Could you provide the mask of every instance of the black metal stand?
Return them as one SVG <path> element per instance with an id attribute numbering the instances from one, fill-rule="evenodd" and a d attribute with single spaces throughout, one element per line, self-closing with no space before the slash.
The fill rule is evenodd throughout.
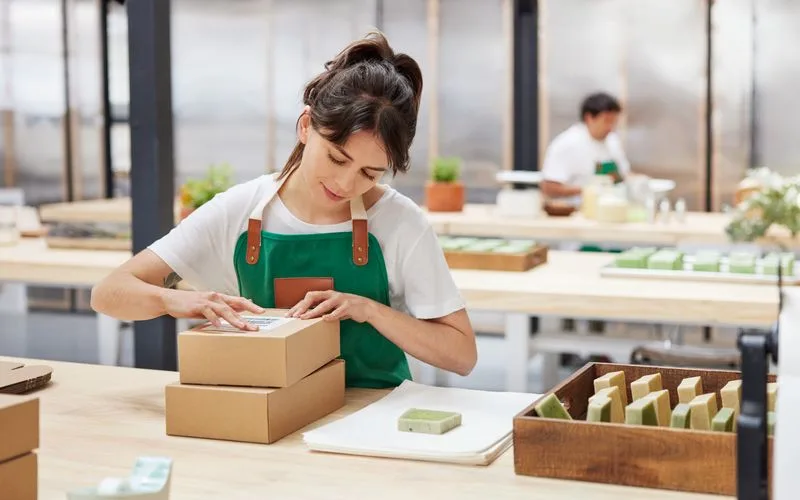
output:
<path id="1" fill-rule="evenodd" d="M 139 252 L 169 231 L 174 226 L 174 203 L 175 199 L 171 86 L 170 0 L 132 0 L 127 2 L 129 47 L 131 156 L 132 239 L 134 252 Z M 164 317 L 134 323 L 135 366 L 145 368 L 175 370 L 177 366 L 176 349 L 176 327 L 174 318 Z"/>
<path id="2" fill-rule="evenodd" d="M 739 416 L 737 422 L 737 500 L 768 500 L 767 442 L 768 438 L 767 425 L 767 378 L 770 357 L 773 363 L 778 364 L 779 323 L 776 323 L 771 331 L 741 330 L 737 344 L 741 352 L 741 369 L 742 389 Z M 779 315 L 783 304 L 781 290 L 781 264 L 779 263 L 778 280 L 779 294 Z"/>

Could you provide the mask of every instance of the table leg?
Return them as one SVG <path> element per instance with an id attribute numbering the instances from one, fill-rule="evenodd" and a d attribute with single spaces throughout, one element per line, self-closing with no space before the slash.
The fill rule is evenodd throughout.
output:
<path id="1" fill-rule="evenodd" d="M 99 313 L 97 314 L 98 342 L 98 349 L 99 363 L 103 365 L 110 365 L 114 366 L 118 364 L 120 347 L 121 325 L 120 321 L 112 317 Z"/>
<path id="2" fill-rule="evenodd" d="M 0 322 L 1 326 L 0 333 L 3 337 L 3 350 L 2 354 L 23 357 L 27 356 L 28 334 L 28 324 L 27 288 L 25 284 L 9 283 L 2 283 L 0 287 Z"/>
<path id="3" fill-rule="evenodd" d="M 528 384 L 529 345 L 530 327 L 530 323 L 528 314 L 516 313 L 507 313 L 505 320 L 505 339 L 508 356 L 507 361 L 507 369 L 506 390 L 512 392 L 527 392 Z"/>

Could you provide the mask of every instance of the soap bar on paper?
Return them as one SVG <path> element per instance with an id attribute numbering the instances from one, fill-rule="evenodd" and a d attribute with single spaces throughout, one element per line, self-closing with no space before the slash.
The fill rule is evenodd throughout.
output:
<path id="1" fill-rule="evenodd" d="M 772 382 L 767 384 L 767 411 L 775 412 L 775 406 L 777 395 L 778 386 L 777 382 Z"/>
<path id="2" fill-rule="evenodd" d="M 767 413 L 767 425 L 768 435 L 770 436 L 774 435 L 774 431 L 776 419 L 776 413 L 771 411 Z"/>
<path id="3" fill-rule="evenodd" d="M 443 434 L 461 425 L 461 413 L 413 408 L 406 411 L 398 420 L 398 430 L 404 432 L 412 432 L 430 434 Z"/>
<path id="4" fill-rule="evenodd" d="M 723 408 L 731 408 L 734 413 L 734 418 L 738 417 L 741 397 L 742 384 L 742 380 L 731 380 L 720 390 L 720 394 Z"/>
<path id="5" fill-rule="evenodd" d="M 658 426 L 658 418 L 654 400 L 650 398 L 641 398 L 628 405 L 625 410 L 625 423 L 632 425 L 639 425 Z"/>
<path id="6" fill-rule="evenodd" d="M 624 423 L 624 406 L 623 406 L 619 388 L 618 386 L 610 386 L 599 391 L 588 399 L 590 404 L 595 398 L 607 398 L 611 400 L 611 411 L 610 422 L 615 423 Z"/>
<path id="7" fill-rule="evenodd" d="M 671 418 L 671 410 L 669 392 L 668 390 L 661 390 L 652 392 L 646 395 L 643 399 L 649 399 L 654 402 L 656 409 L 658 424 L 660 426 L 669 426 Z"/>
<path id="8" fill-rule="evenodd" d="M 550 393 L 538 402 L 535 406 L 536 413 L 541 417 L 546 418 L 552 418 L 572 420 L 571 416 L 558 398 L 554 393 Z"/>
<path id="9" fill-rule="evenodd" d="M 690 377 L 682 380 L 677 389 L 679 399 L 679 403 L 689 403 L 697 396 L 703 393 L 702 380 L 698 375 L 697 377 Z"/>
<path id="10" fill-rule="evenodd" d="M 716 414 L 712 420 L 711 425 L 711 430 L 722 432 L 733 432 L 734 422 L 734 412 L 732 408 L 722 407 Z"/>
<path id="11" fill-rule="evenodd" d="M 587 410 L 587 416 L 586 420 L 590 422 L 611 422 L 612 408 L 612 399 L 606 396 L 596 395 L 589 399 Z"/>
<path id="12" fill-rule="evenodd" d="M 653 392 L 662 390 L 662 380 L 660 372 L 648 375 L 645 375 L 634 381 L 630 385 L 632 400 L 636 400 Z"/>
<path id="13" fill-rule="evenodd" d="M 716 393 L 707 393 L 695 397 L 689 404 L 691 407 L 691 428 L 697 430 L 710 430 L 713 416 L 717 413 Z"/>
<path id="14" fill-rule="evenodd" d="M 686 429 L 690 428 L 690 424 L 691 408 L 689 404 L 685 403 L 679 403 L 672 411 L 671 418 L 671 422 L 670 426 L 673 428 L 681 428 Z"/>
<path id="15" fill-rule="evenodd" d="M 769 275 L 778 275 L 779 260 L 781 264 L 781 271 L 783 276 L 792 276 L 794 273 L 794 266 L 795 256 L 791 253 L 786 253 L 780 254 L 773 252 L 765 256 L 762 261 L 763 269 L 763 273 Z"/>
<path id="16" fill-rule="evenodd" d="M 616 372 L 611 372 L 599 377 L 594 380 L 594 389 L 596 393 L 602 389 L 613 386 L 618 386 L 620 393 L 620 397 L 623 407 L 628 404 L 627 397 L 625 375 L 624 371 L 614 371 Z"/>

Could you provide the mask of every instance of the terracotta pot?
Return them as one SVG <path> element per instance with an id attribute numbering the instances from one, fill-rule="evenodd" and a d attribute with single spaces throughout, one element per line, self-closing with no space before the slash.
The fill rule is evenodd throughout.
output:
<path id="1" fill-rule="evenodd" d="M 194 210 L 194 208 L 192 207 L 182 206 L 180 210 L 180 219 L 182 220 L 189 216 Z"/>
<path id="2" fill-rule="evenodd" d="M 451 183 L 445 183 L 427 182 L 425 190 L 426 206 L 429 212 L 459 212 L 463 210 L 465 199 L 465 189 L 463 184 L 459 182 Z"/>

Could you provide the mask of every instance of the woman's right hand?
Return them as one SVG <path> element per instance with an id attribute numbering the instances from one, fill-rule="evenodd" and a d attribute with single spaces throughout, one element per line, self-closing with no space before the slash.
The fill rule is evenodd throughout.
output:
<path id="1" fill-rule="evenodd" d="M 189 291 L 169 289 L 165 289 L 162 301 L 167 314 L 176 318 L 206 318 L 214 325 L 218 327 L 222 325 L 221 320 L 225 320 L 235 327 L 244 330 L 256 331 L 258 327 L 242 319 L 238 313 L 245 312 L 260 314 L 265 310 L 246 298 L 232 296 L 216 292 Z"/>

